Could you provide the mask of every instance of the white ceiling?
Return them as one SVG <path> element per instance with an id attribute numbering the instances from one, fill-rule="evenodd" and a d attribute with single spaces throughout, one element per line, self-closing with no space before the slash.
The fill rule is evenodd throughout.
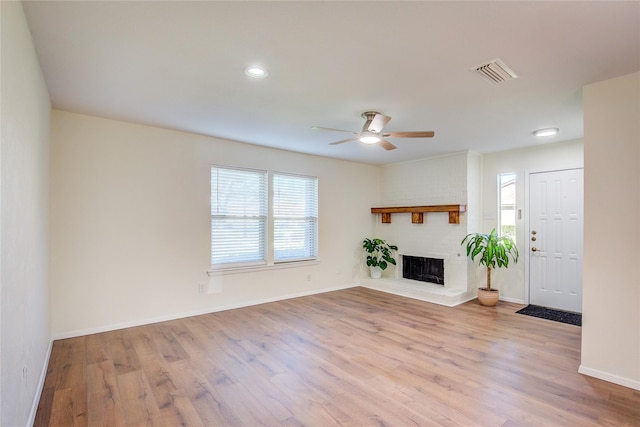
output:
<path id="1" fill-rule="evenodd" d="M 582 86 L 640 70 L 640 1 L 503 2 L 297 1 L 194 1 L 97 2 L 93 1 L 25 1 L 23 5 L 54 107 L 65 110 L 142 123 L 294 151 L 375 164 L 384 164 L 466 150 L 488 152 L 536 145 L 532 130 L 545 127 L 559 127 L 561 132 L 546 143 L 583 138 Z M 435 130 L 433 139 L 391 139 L 398 149 L 391 151 L 357 142 L 331 146 L 327 143 L 349 136 L 343 133 L 310 129 L 314 125 L 358 131 L 363 126 L 362 111 L 374 109 L 394 118 L 384 130 Z M 469 70 L 473 67 L 500 57 L 520 78 L 492 86 Z M 264 65 L 271 74 L 264 80 L 251 80 L 242 71 L 250 64 Z"/>

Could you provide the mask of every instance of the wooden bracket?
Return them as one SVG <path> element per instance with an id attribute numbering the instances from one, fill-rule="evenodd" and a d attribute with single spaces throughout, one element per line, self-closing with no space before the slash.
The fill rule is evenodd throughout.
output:
<path id="1" fill-rule="evenodd" d="M 413 212 L 411 213 L 412 217 L 412 223 L 417 224 L 422 224 L 424 220 L 424 213 L 422 212 Z"/>

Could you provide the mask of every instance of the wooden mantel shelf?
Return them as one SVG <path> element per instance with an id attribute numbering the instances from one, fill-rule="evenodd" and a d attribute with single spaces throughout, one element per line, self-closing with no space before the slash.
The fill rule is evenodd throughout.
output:
<path id="1" fill-rule="evenodd" d="M 449 224 L 460 224 L 460 213 L 466 211 L 466 205 L 435 205 L 431 206 L 418 206 L 396 207 L 381 207 L 371 208 L 371 214 L 382 214 L 382 223 L 391 223 L 391 213 L 412 213 L 412 223 L 417 224 L 422 224 L 424 220 L 423 215 L 429 212 L 449 212 Z"/>

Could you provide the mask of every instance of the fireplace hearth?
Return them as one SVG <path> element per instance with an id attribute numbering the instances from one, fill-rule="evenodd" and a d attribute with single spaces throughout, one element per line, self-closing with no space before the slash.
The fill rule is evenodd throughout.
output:
<path id="1" fill-rule="evenodd" d="M 425 257 L 403 255 L 402 264 L 402 277 L 406 279 L 414 280 L 438 284 L 444 286 L 444 259 Z"/>
<path id="2" fill-rule="evenodd" d="M 460 255 L 455 256 L 442 252 L 430 252 L 413 248 L 404 253 L 398 253 L 396 258 L 397 264 L 393 270 L 395 276 L 378 279 L 363 278 L 361 284 L 365 287 L 447 306 L 451 307 L 470 300 L 476 297 L 477 289 L 475 282 L 470 287 L 467 278 L 467 258 Z"/>

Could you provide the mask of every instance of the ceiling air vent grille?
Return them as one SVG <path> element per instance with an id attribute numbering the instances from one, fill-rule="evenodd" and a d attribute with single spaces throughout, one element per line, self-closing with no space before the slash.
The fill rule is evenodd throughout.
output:
<path id="1" fill-rule="evenodd" d="M 517 74 L 512 70 L 503 62 L 498 58 L 487 63 L 472 68 L 479 76 L 493 84 L 496 84 L 517 78 Z"/>

